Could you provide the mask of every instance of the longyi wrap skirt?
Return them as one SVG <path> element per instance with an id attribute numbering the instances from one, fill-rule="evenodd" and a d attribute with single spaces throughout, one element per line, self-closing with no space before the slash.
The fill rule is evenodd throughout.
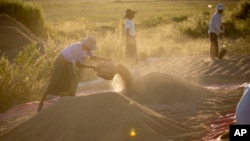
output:
<path id="1" fill-rule="evenodd" d="M 126 40 L 126 56 L 127 60 L 131 62 L 132 63 L 136 64 L 138 63 L 137 50 L 136 41 L 135 37 L 127 37 Z"/>
<path id="2" fill-rule="evenodd" d="M 48 86 L 46 90 L 46 94 L 50 94 L 60 96 L 75 96 L 78 85 L 78 80 L 77 75 L 74 69 L 74 64 L 65 60 L 63 56 L 60 54 L 57 58 L 54 65 L 54 68 L 52 76 Z"/>

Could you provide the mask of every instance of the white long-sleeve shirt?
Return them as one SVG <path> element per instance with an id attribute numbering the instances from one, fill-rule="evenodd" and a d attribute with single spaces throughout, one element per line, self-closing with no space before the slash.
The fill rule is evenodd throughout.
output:
<path id="1" fill-rule="evenodd" d="M 126 19 L 125 24 L 125 30 L 129 29 L 129 32 L 130 36 L 135 36 L 136 34 L 135 27 L 133 21 L 129 19 Z"/>
<path id="2" fill-rule="evenodd" d="M 209 28 L 208 33 L 212 33 L 212 32 L 217 34 L 218 35 L 223 32 L 220 28 L 222 22 L 221 21 L 221 13 L 220 15 L 217 11 L 212 17 L 209 24 Z"/>
<path id="3" fill-rule="evenodd" d="M 94 55 L 93 52 L 89 51 L 91 52 L 84 51 L 82 47 L 82 42 L 78 42 L 74 43 L 65 48 L 61 51 L 61 53 L 65 59 L 69 62 L 75 63 L 77 62 L 82 63 L 83 59 L 87 57 L 90 57 Z"/>

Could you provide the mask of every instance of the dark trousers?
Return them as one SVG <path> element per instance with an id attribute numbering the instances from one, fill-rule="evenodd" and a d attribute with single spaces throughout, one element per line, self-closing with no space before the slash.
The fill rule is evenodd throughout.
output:
<path id="1" fill-rule="evenodd" d="M 75 96 L 78 85 L 78 80 L 77 76 L 75 72 L 73 63 L 67 62 L 62 55 L 59 55 L 56 60 L 54 66 L 54 70 L 49 84 L 46 91 L 46 94 L 51 94 L 59 96 Z"/>
<path id="2" fill-rule="evenodd" d="M 218 38 L 217 34 L 216 34 L 212 32 L 212 33 L 209 34 L 210 42 L 210 56 L 213 60 L 215 57 L 218 57 Z"/>

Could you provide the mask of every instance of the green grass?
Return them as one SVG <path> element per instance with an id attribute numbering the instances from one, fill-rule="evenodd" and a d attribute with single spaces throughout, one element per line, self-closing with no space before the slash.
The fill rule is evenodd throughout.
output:
<path id="1" fill-rule="evenodd" d="M 147 58 L 152 57 L 184 56 L 197 55 L 209 55 L 209 40 L 207 34 L 207 23 L 214 10 L 217 1 L 201 1 L 195 0 L 191 1 L 149 0 L 140 1 L 116 0 L 52 0 L 22 0 L 26 3 L 38 5 L 41 9 L 45 24 L 49 28 L 47 38 L 42 39 L 45 49 L 45 54 L 41 54 L 34 49 L 34 45 L 29 46 L 26 51 L 20 53 L 15 62 L 10 62 L 2 56 L 0 62 L 1 66 L 0 73 L 1 82 L 0 91 L 0 112 L 5 110 L 14 105 L 28 101 L 39 100 L 47 85 L 51 74 L 55 58 L 61 49 L 71 43 L 80 40 L 87 35 L 95 35 L 97 39 L 97 43 L 100 48 L 96 51 L 96 55 L 107 56 L 114 60 L 116 63 L 123 62 L 125 53 L 124 22 L 123 18 L 125 9 L 130 8 L 138 11 L 134 20 L 137 32 L 138 57 L 142 61 Z M 237 35 L 237 38 L 231 38 L 229 33 L 225 39 L 225 43 L 229 51 L 239 53 L 250 54 L 249 44 L 250 36 L 242 37 Z M 235 9 L 238 1 L 223 1 L 225 8 L 224 20 L 230 20 L 232 12 L 228 12 Z M 93 71 L 85 71 L 77 70 L 81 81 L 87 81 L 95 78 Z M 226 29 L 229 31 L 240 32 L 241 27 L 231 21 L 235 27 L 234 29 Z M 209 3 L 213 5 L 213 8 L 208 8 Z"/>

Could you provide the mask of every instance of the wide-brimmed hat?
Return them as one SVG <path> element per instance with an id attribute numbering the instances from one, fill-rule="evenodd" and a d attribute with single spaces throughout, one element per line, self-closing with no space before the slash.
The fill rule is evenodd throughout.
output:
<path id="1" fill-rule="evenodd" d="M 216 10 L 224 10 L 224 8 L 222 4 L 218 4 L 216 7 Z"/>
<path id="2" fill-rule="evenodd" d="M 84 38 L 83 37 L 82 43 L 88 47 L 88 48 L 92 50 L 96 50 L 97 49 L 96 42 L 96 38 L 93 36 L 88 36 Z"/>
<path id="3" fill-rule="evenodd" d="M 138 12 L 130 9 L 126 9 L 124 18 L 125 18 L 129 15 L 137 13 Z"/>

